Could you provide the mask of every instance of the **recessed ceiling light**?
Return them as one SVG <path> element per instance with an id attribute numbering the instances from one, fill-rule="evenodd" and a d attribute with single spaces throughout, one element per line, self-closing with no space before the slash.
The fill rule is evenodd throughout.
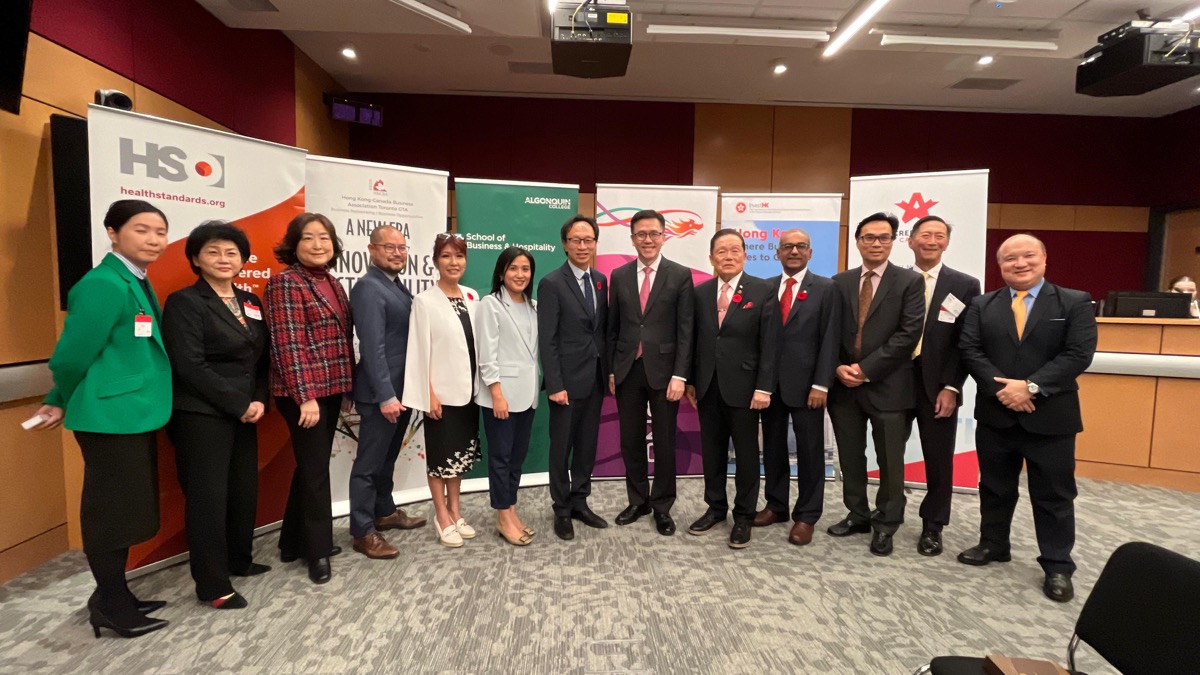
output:
<path id="1" fill-rule="evenodd" d="M 357 60 L 357 54 L 356 50 L 353 45 L 348 45 L 343 47 L 341 51 L 341 55 L 345 58 L 349 60 Z"/>
<path id="2" fill-rule="evenodd" d="M 978 59 L 977 64 L 981 66 L 986 66 L 991 65 L 994 61 L 994 57 L 989 55 L 985 55 Z"/>
<path id="3" fill-rule="evenodd" d="M 778 75 L 782 75 L 788 71 L 788 66 L 781 59 L 776 61 L 772 62 L 772 70 L 773 74 Z"/>

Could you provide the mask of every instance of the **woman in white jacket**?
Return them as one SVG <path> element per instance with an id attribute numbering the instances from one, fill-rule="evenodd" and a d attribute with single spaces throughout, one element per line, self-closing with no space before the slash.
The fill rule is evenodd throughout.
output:
<path id="1" fill-rule="evenodd" d="M 436 514 L 437 532 L 441 545 L 458 547 L 476 534 L 459 511 L 462 474 L 467 473 L 482 456 L 478 436 L 479 414 L 476 402 L 477 362 L 473 324 L 479 298 L 474 290 L 458 283 L 465 271 L 467 246 L 460 234 L 442 233 L 436 237 L 433 253 L 439 276 L 437 284 L 414 297 L 410 319 L 402 405 L 424 412 L 425 449 L 428 481 Z"/>

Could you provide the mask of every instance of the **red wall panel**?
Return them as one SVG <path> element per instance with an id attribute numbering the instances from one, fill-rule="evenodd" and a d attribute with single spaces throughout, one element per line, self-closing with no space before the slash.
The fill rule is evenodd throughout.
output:
<path id="1" fill-rule="evenodd" d="M 1139 290 L 1143 287 L 1146 250 L 1149 240 L 1149 234 L 1122 232 L 1042 231 L 1032 230 L 1027 232 L 1043 240 L 1047 249 L 1046 279 L 1056 284 L 1089 292 L 1095 300 L 1103 299 L 1110 291 Z M 996 251 L 1004 240 L 1018 232 L 1008 230 L 988 230 L 987 241 L 985 290 L 993 290 L 1004 285 L 996 261 Z"/>
<path id="2" fill-rule="evenodd" d="M 1200 204 L 1200 149 L 1200 105 L 1187 110 L 1156 120 L 1161 126 L 1154 140 L 1154 154 L 1151 158 L 1152 171 L 1148 171 L 1158 189 L 1155 204 L 1164 207 L 1194 207 Z"/>

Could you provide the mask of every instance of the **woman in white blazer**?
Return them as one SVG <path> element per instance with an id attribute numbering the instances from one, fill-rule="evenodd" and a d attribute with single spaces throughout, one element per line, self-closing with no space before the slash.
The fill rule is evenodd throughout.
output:
<path id="1" fill-rule="evenodd" d="M 488 465 L 491 505 L 497 512 L 497 534 L 513 545 L 526 546 L 532 541 L 533 532 L 525 528 L 515 509 L 523 462 L 528 451 L 540 384 L 536 306 L 531 293 L 535 264 L 531 253 L 519 247 L 509 247 L 500 254 L 493 274 L 491 294 L 481 300 L 477 313 L 476 348 L 478 354 L 480 386 L 475 400 L 482 408 L 483 423 L 488 442 Z"/>
<path id="2" fill-rule="evenodd" d="M 482 457 L 478 437 L 479 413 L 476 403 L 477 363 L 473 324 L 479 298 L 474 290 L 458 283 L 465 271 L 467 248 L 461 234 L 441 233 L 435 240 L 433 254 L 439 277 L 437 284 L 414 297 L 410 319 L 402 405 L 423 412 L 427 477 L 436 514 L 437 532 L 441 545 L 458 547 L 477 534 L 459 513 L 461 478 Z"/>

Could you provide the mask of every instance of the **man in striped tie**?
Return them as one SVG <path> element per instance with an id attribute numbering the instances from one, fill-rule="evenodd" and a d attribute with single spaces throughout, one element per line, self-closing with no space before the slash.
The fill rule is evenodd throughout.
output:
<path id="1" fill-rule="evenodd" d="M 981 534 L 979 544 L 959 554 L 958 562 L 979 566 L 1011 560 L 1010 533 L 1022 465 L 1028 467 L 1029 493 L 1040 554 L 1038 561 L 1045 574 L 1043 593 L 1056 602 L 1066 602 L 1074 596 L 1071 577 L 1076 567 L 1071 557 L 1075 536 L 1073 500 L 1077 494 L 1074 473 L 1076 435 L 1082 430 L 1077 378 L 1090 365 L 1096 349 L 1097 331 L 1093 304 L 1088 293 L 1061 287 L 1045 281 L 1046 255 L 1045 245 L 1032 235 L 1022 234 L 1008 238 L 996 252 L 1004 287 L 976 298 L 968 309 L 960 343 L 963 361 L 979 387 L 975 409 L 977 450 L 980 469 Z"/>

